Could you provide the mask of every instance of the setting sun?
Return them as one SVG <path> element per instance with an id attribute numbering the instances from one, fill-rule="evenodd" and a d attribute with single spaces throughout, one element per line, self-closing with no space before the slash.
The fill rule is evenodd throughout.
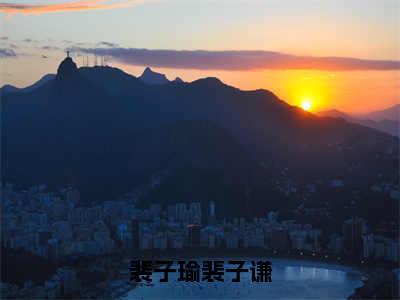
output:
<path id="1" fill-rule="evenodd" d="M 303 100 L 301 104 L 301 108 L 306 111 L 310 111 L 311 110 L 312 104 L 310 100 L 306 99 L 307 100 Z"/>

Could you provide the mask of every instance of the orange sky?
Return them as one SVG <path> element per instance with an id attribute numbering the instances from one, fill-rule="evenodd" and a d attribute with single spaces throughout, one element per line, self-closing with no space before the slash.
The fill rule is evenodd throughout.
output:
<path id="1" fill-rule="evenodd" d="M 364 113 L 393 105 L 400 102 L 400 79 L 398 71 L 358 71 L 336 72 L 305 70 L 283 70 L 243 71 L 213 71 L 153 68 L 154 70 L 166 74 L 169 79 L 174 79 L 177 75 L 184 80 L 189 81 L 208 76 L 218 77 L 226 83 L 246 90 L 262 88 L 271 90 L 280 98 L 293 105 L 300 105 L 302 100 L 309 98 L 312 103 L 311 111 L 320 111 L 334 108 L 351 113 Z M 135 75 L 140 75 L 144 67 L 139 67 L 116 64 L 115 65 Z"/>

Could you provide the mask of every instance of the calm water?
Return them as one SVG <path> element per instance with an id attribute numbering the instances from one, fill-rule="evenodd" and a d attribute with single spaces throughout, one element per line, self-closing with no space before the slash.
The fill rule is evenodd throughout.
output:
<path id="1" fill-rule="evenodd" d="M 177 281 L 178 273 L 170 273 L 168 283 L 159 283 L 160 273 L 153 273 L 153 280 L 154 286 L 150 286 L 142 285 L 131 291 L 123 299 L 127 300 L 140 299 L 146 300 L 151 299 L 268 299 L 345 299 L 353 292 L 355 288 L 362 285 L 361 278 L 362 274 L 349 267 L 336 265 L 294 260 L 275 259 L 271 259 L 272 267 L 272 282 L 268 283 L 255 283 L 251 282 L 251 272 L 242 273 L 240 283 L 230 282 L 234 274 L 225 272 L 225 282 L 214 282 L 210 283 L 206 282 L 192 283 L 181 282 Z M 248 258 L 246 261 L 257 260 Z M 233 259 L 224 259 L 225 262 Z M 250 268 L 249 263 L 245 267 Z M 196 259 L 197 263 L 202 260 Z M 173 268 L 178 268 L 175 264 Z"/>

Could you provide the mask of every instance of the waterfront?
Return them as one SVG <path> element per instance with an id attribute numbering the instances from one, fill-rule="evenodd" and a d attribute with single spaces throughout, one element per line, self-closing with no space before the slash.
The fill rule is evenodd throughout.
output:
<path id="1" fill-rule="evenodd" d="M 225 273 L 225 282 L 181 282 L 177 281 L 178 273 L 174 273 L 170 274 L 169 282 L 165 283 L 159 283 L 160 273 L 153 273 L 153 285 L 149 286 L 145 284 L 141 284 L 136 288 L 127 293 L 122 299 L 126 300 L 137 299 L 214 299 L 218 298 L 231 299 L 275 299 L 346 299 L 358 287 L 362 285 L 362 273 L 351 267 L 341 265 L 313 262 L 300 260 L 278 259 L 270 259 L 272 266 L 272 282 L 268 283 L 263 283 L 251 282 L 251 272 L 242 274 L 241 282 L 237 283 L 231 281 L 233 274 Z M 249 262 L 258 258 L 240 258 L 247 261 L 246 267 L 250 268 Z M 195 259 L 199 262 L 204 259 Z M 227 262 L 228 258 L 223 260 Z"/>

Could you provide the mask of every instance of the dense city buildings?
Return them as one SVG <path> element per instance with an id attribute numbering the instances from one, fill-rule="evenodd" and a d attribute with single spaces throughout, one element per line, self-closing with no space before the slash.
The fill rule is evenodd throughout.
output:
<path id="1" fill-rule="evenodd" d="M 299 250 L 319 253 L 323 251 L 355 257 L 372 257 L 386 260 L 397 261 L 398 239 L 368 232 L 366 221 L 358 217 L 352 217 L 343 223 L 341 234 L 325 232 L 311 224 L 298 223 L 294 220 L 279 220 L 277 211 L 265 212 L 265 218 L 256 218 L 250 219 L 242 217 L 229 219 L 223 218 L 218 219 L 214 201 L 209 201 L 206 210 L 206 222 L 202 222 L 202 210 L 201 203 L 196 201 L 180 202 L 163 207 L 158 204 L 153 204 L 146 208 L 139 208 L 136 204 L 135 197 L 128 197 L 91 205 L 79 203 L 79 191 L 70 187 L 50 192 L 44 185 L 32 187 L 27 190 L 16 190 L 10 185 L 6 185 L 2 192 L 2 245 L 12 249 L 24 249 L 44 258 L 56 261 L 61 258 L 75 255 L 90 256 L 110 253 L 122 247 L 129 250 L 196 248 L 260 248 L 280 251 Z M 322 243 L 323 238 L 328 241 Z"/>
<path id="2" fill-rule="evenodd" d="M 22 190 L 8 184 L 2 188 L 2 246 L 8 249 L 23 250 L 55 263 L 75 257 L 95 257 L 119 252 L 130 253 L 138 253 L 155 250 L 160 251 L 186 249 L 226 249 L 230 251 L 242 251 L 246 249 L 260 249 L 269 253 L 292 253 L 325 256 L 332 255 L 338 258 L 348 257 L 356 261 L 365 260 L 399 262 L 399 239 L 369 231 L 366 221 L 355 216 L 343 221 L 342 232 L 327 232 L 310 224 L 289 220 L 281 220 L 277 211 L 265 211 L 265 217 L 251 219 L 242 217 L 231 218 L 219 217 L 214 200 L 205 201 L 204 213 L 200 201 L 179 202 L 163 206 L 159 204 L 152 204 L 147 207 L 137 206 L 137 194 L 131 193 L 113 201 L 91 204 L 81 202 L 78 189 L 69 187 L 51 191 L 45 185 L 35 186 Z M 74 268 L 60 269 L 42 285 L 36 285 L 28 281 L 22 289 L 3 284 L 2 288 L 15 295 L 25 293 L 47 298 L 53 298 L 77 292 L 79 284 Z"/>

